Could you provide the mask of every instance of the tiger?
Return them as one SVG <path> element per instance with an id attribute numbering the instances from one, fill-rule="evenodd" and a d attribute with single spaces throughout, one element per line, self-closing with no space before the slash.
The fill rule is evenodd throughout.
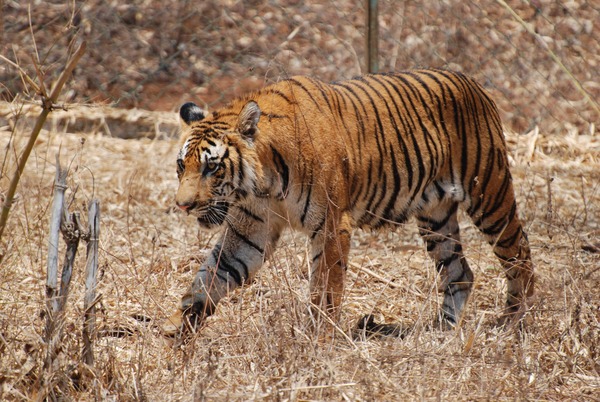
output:
<path id="1" fill-rule="evenodd" d="M 167 334 L 199 327 L 215 310 L 218 302 L 232 290 L 250 282 L 275 249 L 283 230 L 289 227 L 306 235 L 310 244 L 310 269 L 309 282 L 311 306 L 335 322 L 339 320 L 353 229 L 378 230 L 397 227 L 414 216 L 427 251 L 435 263 L 443 300 L 436 319 L 447 329 L 458 326 L 475 278 L 463 253 L 457 215 L 460 206 L 491 245 L 504 270 L 508 285 L 506 303 L 501 315 L 502 323 L 520 321 L 534 292 L 534 273 L 527 236 L 519 219 L 501 120 L 495 103 L 481 85 L 462 73 L 441 69 L 420 69 L 401 72 L 369 74 L 329 84 L 308 76 L 294 76 L 239 97 L 222 108 L 209 113 L 190 101 L 180 106 L 182 144 L 176 160 L 179 185 L 175 197 L 176 207 L 196 218 L 201 228 L 221 230 L 220 236 L 197 272 L 177 311 L 167 319 L 163 329 Z"/>

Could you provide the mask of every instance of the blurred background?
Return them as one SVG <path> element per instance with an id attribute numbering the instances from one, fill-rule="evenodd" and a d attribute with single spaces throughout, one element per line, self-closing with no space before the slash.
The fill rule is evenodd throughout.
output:
<path id="1" fill-rule="evenodd" d="M 62 101 L 174 112 L 182 102 L 192 100 L 213 109 L 235 96 L 292 75 L 303 74 L 329 81 L 347 78 L 366 72 L 367 1 L 233 0 L 204 0 L 72 1 L 0 0 L 0 54 L 17 64 L 31 76 L 42 75 L 50 82 L 59 74 L 70 53 L 82 39 L 88 42 L 88 50 L 63 92 Z M 537 125 L 543 134 L 595 134 L 600 116 L 600 0 L 433 0 L 427 1 L 379 0 L 379 71 L 388 71 L 424 67 L 443 67 L 458 70 L 473 76 L 491 92 L 501 109 L 506 129 L 525 134 Z M 17 96 L 36 101 L 35 94 L 29 93 L 17 68 L 0 59 L 0 100 L 11 101 Z"/>

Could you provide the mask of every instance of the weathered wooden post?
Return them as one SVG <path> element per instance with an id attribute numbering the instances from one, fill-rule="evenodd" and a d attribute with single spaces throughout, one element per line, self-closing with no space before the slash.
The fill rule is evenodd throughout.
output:
<path id="1" fill-rule="evenodd" d="M 46 290 L 46 326 L 44 339 L 48 347 L 44 366 L 49 367 L 53 361 L 56 348 L 54 344 L 57 340 L 56 331 L 59 308 L 58 269 L 58 252 L 59 234 L 63 213 L 64 194 L 67 187 L 66 184 L 67 171 L 63 171 L 60 165 L 59 157 L 57 153 L 56 160 L 56 171 L 54 187 L 54 196 L 52 205 L 48 251 Z"/>
<path id="2" fill-rule="evenodd" d="M 83 349 L 83 361 L 90 366 L 94 365 L 93 348 L 93 339 L 95 324 L 96 284 L 98 264 L 99 221 L 100 217 L 99 204 L 98 200 L 94 199 L 89 203 L 88 212 L 89 238 L 87 248 L 87 257 L 84 305 Z"/>
<path id="3" fill-rule="evenodd" d="M 366 34 L 367 42 L 366 46 L 367 48 L 367 68 L 369 73 L 376 73 L 379 71 L 378 58 L 378 34 L 379 30 L 378 17 L 378 0 L 366 0 L 366 14 L 367 36 Z"/>

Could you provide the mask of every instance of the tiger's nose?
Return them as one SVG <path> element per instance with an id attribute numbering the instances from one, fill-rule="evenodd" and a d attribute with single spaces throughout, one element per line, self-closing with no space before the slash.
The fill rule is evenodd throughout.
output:
<path id="1" fill-rule="evenodd" d="M 181 203 L 176 201 L 176 205 L 182 210 L 186 212 L 188 212 L 191 207 L 192 207 L 194 203 L 186 202 L 188 203 Z"/>

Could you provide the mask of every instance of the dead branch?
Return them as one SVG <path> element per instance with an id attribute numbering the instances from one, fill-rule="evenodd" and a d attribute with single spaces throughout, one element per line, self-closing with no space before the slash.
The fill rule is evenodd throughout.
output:
<path id="1" fill-rule="evenodd" d="M 84 41 L 75 52 L 56 82 L 49 96 L 43 90 L 40 94 L 43 108 L 35 124 L 28 142 L 18 162 L 17 167 L 9 186 L 0 216 L 0 238 L 1 240 L 7 221 L 10 210 L 19 181 L 27 161 L 39 134 L 48 115 L 53 109 L 53 106 L 56 102 L 64 85 L 86 50 L 86 42 Z M 38 88 L 43 88 L 42 82 Z"/>

